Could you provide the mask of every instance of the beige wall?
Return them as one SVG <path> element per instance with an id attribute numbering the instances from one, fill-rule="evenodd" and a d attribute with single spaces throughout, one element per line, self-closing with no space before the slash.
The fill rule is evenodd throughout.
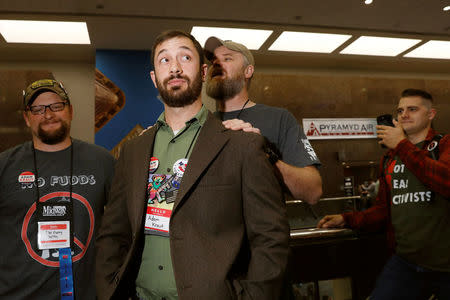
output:
<path id="1" fill-rule="evenodd" d="M 434 123 L 435 128 L 442 133 L 448 133 L 450 129 L 450 123 L 446 120 L 450 115 L 450 74 L 429 74 L 358 72 L 330 70 L 272 70 L 268 69 L 255 74 L 250 91 L 250 97 L 253 101 L 269 105 L 283 107 L 289 110 L 297 119 L 300 124 L 303 118 L 373 118 L 379 115 L 393 112 L 402 91 L 407 88 L 415 88 L 427 90 L 433 95 L 438 113 Z M 356 184 L 360 184 L 364 181 L 376 177 L 377 165 L 385 150 L 379 146 L 376 139 L 349 139 L 341 140 L 331 139 L 329 140 L 315 140 L 311 141 L 323 165 L 320 170 L 324 184 L 324 197 L 344 196 L 342 188 L 344 176 L 354 176 Z"/>

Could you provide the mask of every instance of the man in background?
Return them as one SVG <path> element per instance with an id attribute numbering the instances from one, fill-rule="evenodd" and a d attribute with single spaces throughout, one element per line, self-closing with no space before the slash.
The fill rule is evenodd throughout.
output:
<path id="1" fill-rule="evenodd" d="M 317 225 L 322 228 L 339 227 L 347 227 L 369 231 L 387 230 L 388 245 L 393 253 L 377 281 L 370 300 L 403 299 L 428 299 L 433 294 L 439 299 L 450 299 L 450 163 L 450 135 L 439 135 L 431 126 L 436 114 L 431 94 L 414 88 L 403 91 L 397 107 L 397 121 L 393 120 L 395 127 L 381 125 L 377 126 L 377 133 L 381 143 L 389 149 L 380 164 L 380 187 L 375 203 L 372 207 L 364 211 L 325 216 Z"/>
<path id="2" fill-rule="evenodd" d="M 26 124 L 31 130 L 32 140 L 0 153 L 0 237 L 1 241 L 0 254 L 0 299 L 73 299 L 74 295 L 78 299 L 96 300 L 93 269 L 95 254 L 93 239 L 107 200 L 112 178 L 114 159 L 105 149 L 70 137 L 70 132 L 73 110 L 68 94 L 60 82 L 50 79 L 44 79 L 31 83 L 24 92 L 24 109 L 23 114 Z"/>
<path id="3" fill-rule="evenodd" d="M 322 180 L 317 168 L 320 162 L 312 147 L 294 116 L 285 109 L 258 104 L 249 99 L 248 92 L 255 64 L 253 55 L 244 45 L 230 41 L 223 41 L 215 37 L 210 37 L 205 44 L 205 55 L 212 64 L 208 71 L 206 86 L 206 93 L 218 102 L 218 115 L 224 122 L 225 127 L 235 130 L 242 129 L 246 131 L 261 133 L 269 142 L 266 149 L 269 159 L 281 176 L 282 180 L 292 196 L 296 199 L 303 200 L 310 204 L 316 204 L 322 194 Z M 248 127 L 249 123 L 254 127 Z"/>

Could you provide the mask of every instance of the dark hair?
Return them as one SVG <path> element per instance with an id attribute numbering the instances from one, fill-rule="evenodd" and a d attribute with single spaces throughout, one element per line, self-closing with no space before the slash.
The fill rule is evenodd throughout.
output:
<path id="1" fill-rule="evenodd" d="M 156 48 L 156 47 L 165 41 L 176 37 L 185 37 L 191 40 L 195 47 L 198 53 L 200 61 L 200 66 L 204 64 L 204 52 L 202 47 L 198 41 L 190 34 L 180 30 L 168 30 L 170 31 L 165 31 L 160 34 L 155 40 L 152 49 L 152 63 L 154 67 L 155 52 Z"/>
<path id="2" fill-rule="evenodd" d="M 406 89 L 401 93 L 401 97 L 407 97 L 418 96 L 433 102 L 433 99 L 431 95 L 427 92 L 422 90 L 416 89 Z"/>

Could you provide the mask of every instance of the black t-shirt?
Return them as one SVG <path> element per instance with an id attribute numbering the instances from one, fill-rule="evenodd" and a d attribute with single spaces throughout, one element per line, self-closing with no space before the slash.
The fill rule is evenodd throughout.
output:
<path id="1" fill-rule="evenodd" d="M 59 284 L 59 258 L 57 249 L 37 250 L 37 221 L 35 208 L 37 197 L 36 183 L 24 183 L 24 176 L 29 172 L 35 173 L 31 141 L 5 151 L 0 156 L 0 245 L 0 299 L 61 299 Z M 72 253 L 75 299 L 94 300 L 96 296 L 94 275 L 95 259 L 94 238 L 106 203 L 113 174 L 114 159 L 105 149 L 77 140 L 73 140 L 73 151 L 72 197 L 74 213 L 74 243 Z M 53 152 L 44 152 L 36 150 L 36 156 L 39 179 L 37 179 L 41 202 L 56 203 L 70 200 L 70 147 L 61 151 Z"/>
<path id="2" fill-rule="evenodd" d="M 217 112 L 214 114 L 223 120 L 235 119 L 239 114 L 239 119 L 243 120 L 252 124 L 254 128 L 259 128 L 262 135 L 266 137 L 270 142 L 274 143 L 282 155 L 282 160 L 287 163 L 299 167 L 303 167 L 311 165 L 315 165 L 319 166 L 320 162 L 314 150 L 294 116 L 290 112 L 283 108 L 273 107 L 261 104 L 257 104 L 252 107 L 247 108 L 241 111 L 239 110 L 228 112 Z"/>

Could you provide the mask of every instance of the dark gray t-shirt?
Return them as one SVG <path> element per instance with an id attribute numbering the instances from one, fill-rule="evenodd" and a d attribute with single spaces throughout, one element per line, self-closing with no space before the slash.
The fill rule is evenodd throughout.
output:
<path id="1" fill-rule="evenodd" d="M 273 107 L 262 104 L 257 104 L 252 107 L 247 108 L 243 110 L 239 110 L 228 112 L 217 112 L 214 114 L 223 120 L 235 119 L 239 114 L 239 119 L 243 120 L 252 124 L 255 128 L 259 128 L 262 135 L 266 137 L 270 142 L 274 143 L 281 153 L 283 162 L 299 167 L 303 167 L 313 165 L 320 166 L 320 162 L 313 148 L 307 139 L 302 128 L 298 123 L 294 116 L 287 110 L 283 108 Z"/>
<path id="2" fill-rule="evenodd" d="M 35 173 L 31 141 L 0 153 L 0 245 L 0 299 L 31 299 L 54 300 L 61 299 L 59 284 L 59 259 L 57 249 L 38 250 L 36 243 L 37 237 L 37 221 L 35 208 L 37 197 L 36 183 L 24 183 L 22 174 L 29 172 Z M 96 296 L 94 275 L 95 261 L 94 239 L 108 195 L 113 174 L 114 159 L 106 150 L 101 147 L 73 139 L 73 159 L 72 194 L 74 214 L 74 246 L 72 252 L 75 299 L 94 300 Z M 39 179 L 38 180 L 40 199 L 50 203 L 70 200 L 70 147 L 64 150 L 55 152 L 36 151 L 36 156 Z"/>

